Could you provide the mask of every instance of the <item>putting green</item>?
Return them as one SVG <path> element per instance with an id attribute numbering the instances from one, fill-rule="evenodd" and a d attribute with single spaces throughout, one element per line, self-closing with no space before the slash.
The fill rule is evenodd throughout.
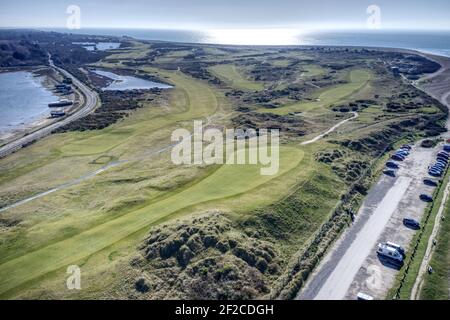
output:
<path id="1" fill-rule="evenodd" d="M 307 102 L 302 102 L 273 109 L 269 108 L 262 108 L 258 110 L 261 112 L 273 113 L 275 114 L 284 115 L 293 112 L 325 112 L 327 107 L 344 99 L 357 92 L 365 86 L 371 78 L 371 73 L 365 70 L 352 70 L 349 77 L 350 83 L 341 84 L 325 90 L 318 90 L 318 94 L 316 96 L 317 101 Z"/>
<path id="2" fill-rule="evenodd" d="M 160 201 L 143 208 L 133 211 L 64 240 L 55 243 L 4 263 L 0 267 L 0 296 L 6 296 L 8 291 L 23 285 L 32 280 L 42 277 L 51 272 L 67 266 L 91 255 L 123 239 L 144 228 L 148 228 L 152 223 L 191 206 L 216 200 L 233 197 L 248 192 L 257 192 L 257 188 L 282 175 L 287 173 L 296 167 L 302 159 L 304 154 L 300 149 L 289 147 L 280 147 L 280 168 L 277 174 L 272 176 L 260 176 L 260 165 L 224 165 L 209 176 L 191 187 Z"/>

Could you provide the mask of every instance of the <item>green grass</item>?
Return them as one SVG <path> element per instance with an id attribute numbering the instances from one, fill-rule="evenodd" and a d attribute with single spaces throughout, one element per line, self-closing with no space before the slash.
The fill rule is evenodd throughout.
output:
<path id="1" fill-rule="evenodd" d="M 302 77 L 309 78 L 320 76 L 325 74 L 327 70 L 324 68 L 320 66 L 312 64 L 307 64 L 309 65 L 303 65 L 302 68 L 303 72 L 302 73 Z"/>
<path id="2" fill-rule="evenodd" d="M 446 300 L 450 299 L 449 287 L 450 275 L 450 203 L 448 200 L 442 216 L 445 216 L 445 220 L 441 221 L 441 225 L 437 239 L 437 244 L 431 258 L 430 264 L 433 268 L 433 273 L 424 275 L 423 285 L 421 289 L 420 298 L 422 300 Z"/>
<path id="3" fill-rule="evenodd" d="M 277 67 L 287 67 L 291 62 L 290 60 L 286 59 L 279 59 L 271 61 L 271 64 Z"/>
<path id="4" fill-rule="evenodd" d="M 366 85 L 370 80 L 372 76 L 370 72 L 366 70 L 351 70 L 349 78 L 349 83 L 336 85 L 331 88 L 323 89 L 319 89 L 317 94 L 314 97 L 317 101 L 295 103 L 295 104 L 285 106 L 274 109 L 270 108 L 262 108 L 258 110 L 261 112 L 265 112 L 283 115 L 293 112 L 306 112 L 321 113 L 329 111 L 327 108 L 332 105 L 340 102 L 352 95 L 356 93 Z"/>
<path id="5" fill-rule="evenodd" d="M 228 84 L 232 87 L 236 89 L 254 91 L 264 90 L 264 84 L 254 81 L 248 80 L 245 76 L 242 71 L 238 70 L 236 66 L 232 64 L 225 64 L 223 65 L 217 65 L 209 68 L 210 71 L 216 76 L 223 81 Z"/>
<path id="6" fill-rule="evenodd" d="M 253 165 L 225 165 L 210 176 L 191 187 L 179 193 L 143 208 L 130 212 L 119 217 L 69 238 L 55 243 L 43 248 L 6 262 L 0 265 L 0 273 L 9 275 L 0 279 L 0 296 L 7 295 L 8 291 L 27 282 L 69 265 L 74 262 L 89 256 L 127 237 L 140 230 L 185 208 L 214 200 L 232 197 L 253 190 L 275 178 L 287 173 L 298 165 L 302 158 L 302 153 L 299 149 L 288 147 L 282 147 L 280 151 L 280 170 L 276 176 L 261 176 L 259 170 L 259 166 Z"/>

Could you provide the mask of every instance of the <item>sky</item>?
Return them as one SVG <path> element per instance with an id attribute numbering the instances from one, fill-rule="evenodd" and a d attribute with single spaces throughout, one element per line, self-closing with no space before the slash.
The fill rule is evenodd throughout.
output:
<path id="1" fill-rule="evenodd" d="M 380 10 L 379 28 L 386 29 L 434 30 L 442 29 L 450 30 L 450 0 L 279 0 L 229 0 L 225 1 L 209 0 L 93 0 L 0 0 L 0 27 L 46 27 L 55 28 L 66 27 L 69 15 L 66 11 L 69 5 L 77 5 L 80 9 L 80 28 L 143 28 L 196 30 L 240 28 L 258 29 L 283 28 L 295 28 L 308 30 L 361 29 L 367 28 L 367 19 L 371 16 L 367 12 L 367 8 L 372 5 L 377 5 Z"/>

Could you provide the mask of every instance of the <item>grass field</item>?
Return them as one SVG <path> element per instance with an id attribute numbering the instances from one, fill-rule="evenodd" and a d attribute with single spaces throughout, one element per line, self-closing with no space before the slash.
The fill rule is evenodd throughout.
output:
<path id="1" fill-rule="evenodd" d="M 262 83 L 253 81 L 246 79 L 246 78 L 242 71 L 238 70 L 236 66 L 232 64 L 225 64 L 223 65 L 219 65 L 209 68 L 210 71 L 220 79 L 232 87 L 236 89 L 245 90 L 256 91 L 263 90 L 264 86 Z"/>
<path id="2" fill-rule="evenodd" d="M 295 103 L 295 104 L 285 106 L 274 109 L 272 108 L 265 108 L 258 110 L 261 112 L 265 112 L 283 115 L 293 112 L 301 112 L 324 113 L 329 111 L 328 107 L 334 104 L 341 102 L 353 94 L 357 93 L 361 89 L 369 82 L 372 76 L 369 71 L 360 69 L 362 70 L 352 70 L 349 75 L 349 82 L 344 84 L 337 85 L 331 88 L 319 89 L 317 93 L 314 97 L 317 101 Z"/>
<path id="3" fill-rule="evenodd" d="M 282 147 L 280 157 L 280 172 L 274 176 L 260 176 L 258 166 L 244 165 L 224 166 L 208 177 L 197 184 L 177 194 L 138 210 L 130 212 L 117 218 L 64 240 L 4 263 L 0 267 L 0 273 L 10 275 L 0 280 L 0 296 L 22 284 L 56 270 L 93 254 L 121 240 L 159 220 L 184 208 L 198 204 L 218 199 L 232 197 L 251 190 L 273 179 L 290 171 L 301 161 L 302 153 L 299 149 Z M 237 175 L 243 179 L 236 179 Z"/>

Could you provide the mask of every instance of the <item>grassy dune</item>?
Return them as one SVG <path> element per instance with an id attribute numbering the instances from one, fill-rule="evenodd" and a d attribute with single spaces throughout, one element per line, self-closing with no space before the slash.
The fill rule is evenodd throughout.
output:
<path id="1" fill-rule="evenodd" d="M 365 70 L 351 70 L 349 77 L 349 83 L 337 85 L 327 89 L 319 90 L 315 97 L 318 100 L 309 102 L 302 102 L 273 109 L 274 108 L 263 108 L 258 111 L 265 112 L 283 115 L 293 112 L 306 112 L 321 113 L 326 112 L 328 107 L 343 100 L 362 89 L 371 79 L 371 74 Z"/>
<path id="2" fill-rule="evenodd" d="M 264 89 L 264 85 L 260 82 L 257 82 L 246 79 L 242 72 L 238 70 L 236 66 L 231 64 L 220 65 L 214 66 L 209 69 L 212 73 L 226 83 L 227 83 L 232 87 L 236 89 L 256 91 Z"/>

